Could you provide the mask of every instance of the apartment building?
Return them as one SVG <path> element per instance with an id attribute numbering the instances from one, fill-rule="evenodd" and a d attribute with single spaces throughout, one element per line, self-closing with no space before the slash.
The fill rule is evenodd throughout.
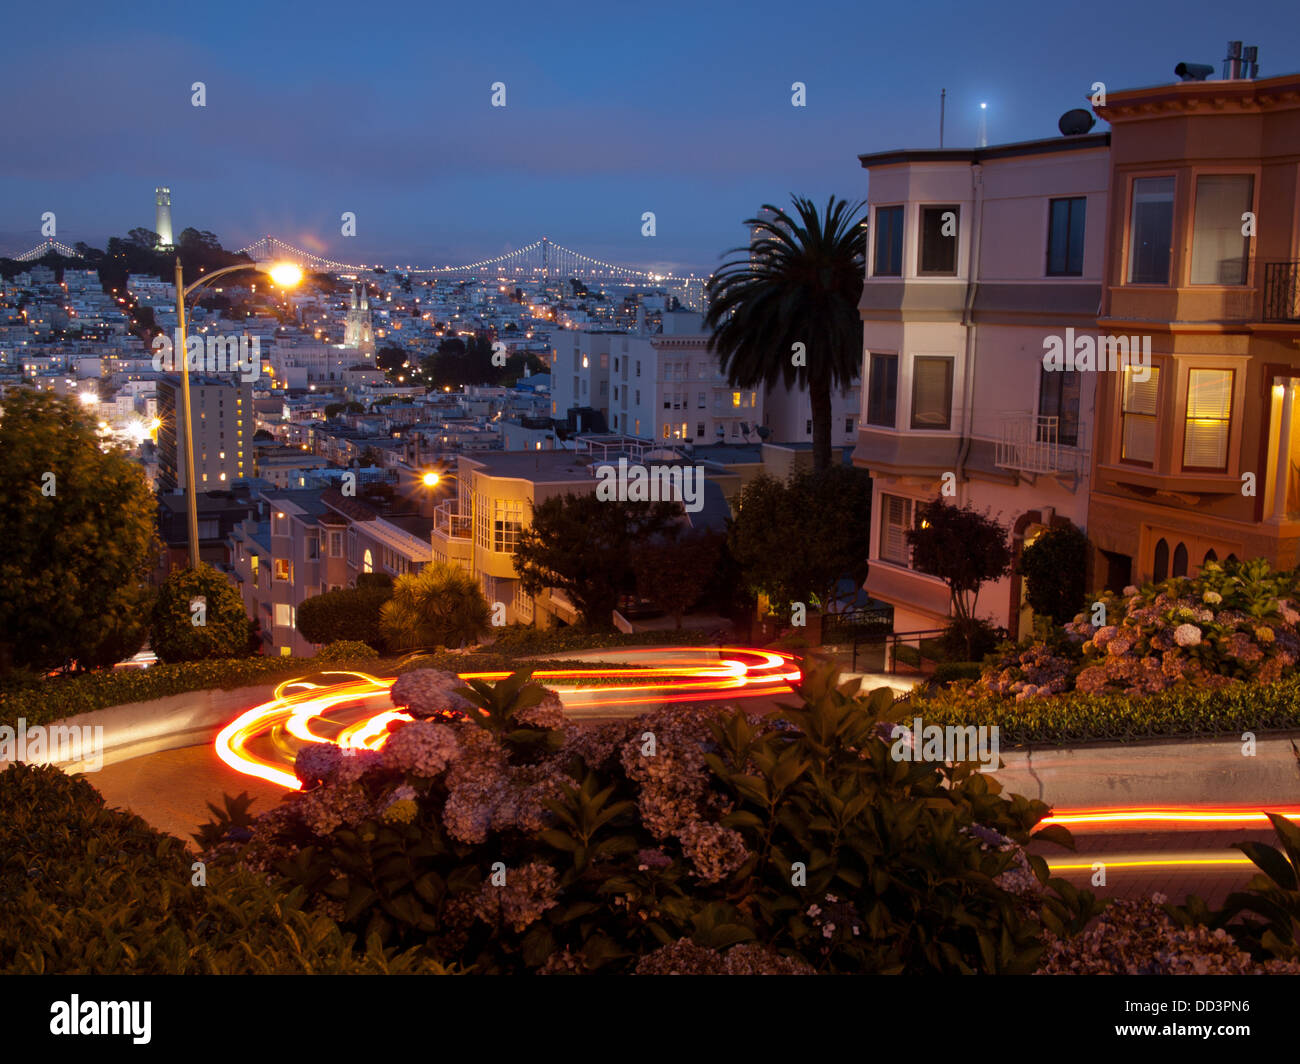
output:
<path id="1" fill-rule="evenodd" d="M 1131 371 L 1098 376 L 1096 440 L 1089 517 L 1096 584 L 1118 589 L 1127 584 L 1197 573 L 1207 560 L 1264 557 L 1281 568 L 1297 565 L 1300 534 L 1300 420 L 1295 409 L 1300 371 L 1300 74 L 1272 78 L 1195 81 L 1111 93 L 1096 113 L 1111 123 L 1111 201 L 1103 303 L 1097 329 L 1108 334 L 1150 335 L 1154 362 L 1147 380 Z"/>
<path id="2" fill-rule="evenodd" d="M 306 598 L 355 584 L 358 573 L 386 573 L 394 578 L 419 570 L 432 559 L 429 543 L 432 520 L 419 514 L 417 504 L 398 495 L 390 502 L 381 497 L 349 497 L 334 489 L 321 490 L 262 491 L 257 498 L 257 511 L 232 532 L 230 555 L 234 579 L 249 615 L 259 620 L 266 654 L 311 655 L 317 649 L 296 631 L 297 609 Z"/>
<path id="3" fill-rule="evenodd" d="M 949 593 L 942 581 L 914 569 L 906 537 L 919 507 L 941 496 L 950 502 L 992 512 L 1006 527 L 1016 552 L 1055 522 L 1087 525 L 1094 373 L 1045 370 L 1042 355 L 1052 339 L 1094 332 L 1101 298 L 1108 183 L 1108 135 L 1084 134 L 974 149 L 888 151 L 859 157 L 869 176 L 869 245 L 861 307 L 864 350 L 862 400 L 854 461 L 874 477 L 868 594 L 893 606 L 896 630 L 934 629 L 949 623 Z M 1018 576 L 983 589 L 976 612 L 1015 634 L 1031 624 Z"/>
<path id="4" fill-rule="evenodd" d="M 190 374 L 191 411 L 193 416 L 192 435 L 197 487 L 199 491 L 219 489 L 238 478 L 250 476 L 253 469 L 252 442 L 255 424 L 251 383 L 237 377 L 223 378 L 199 374 Z M 156 380 L 157 414 L 161 422 L 158 432 L 159 464 L 158 489 L 160 493 L 169 493 L 186 487 L 184 435 L 185 415 L 180 376 L 166 373 Z"/>
<path id="5" fill-rule="evenodd" d="M 514 565 L 514 552 L 522 532 L 530 523 L 534 507 L 557 495 L 593 493 L 597 485 L 590 457 L 570 451 L 535 450 L 514 452 L 493 452 L 458 456 L 456 471 L 451 477 L 454 496 L 435 507 L 431 544 L 433 561 L 457 564 L 477 578 L 489 604 L 504 603 L 508 623 L 535 623 L 547 628 L 556 620 L 575 624 L 578 614 L 564 596 L 556 591 L 543 596 L 540 604 L 522 590 Z"/>
<path id="6" fill-rule="evenodd" d="M 763 418 L 763 397 L 760 390 L 731 388 L 719 370 L 716 357 L 709 352 L 701 314 L 687 311 L 664 311 L 661 332 L 582 331 L 558 334 L 552 371 L 552 417 L 565 418 L 569 410 L 588 407 L 600 412 L 611 432 L 673 444 L 757 441 Z"/>

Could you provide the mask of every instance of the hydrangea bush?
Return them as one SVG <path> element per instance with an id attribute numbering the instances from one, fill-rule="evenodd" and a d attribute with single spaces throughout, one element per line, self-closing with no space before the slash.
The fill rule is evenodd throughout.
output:
<path id="1" fill-rule="evenodd" d="M 1004 647 L 982 673 L 977 689 L 1020 700 L 1075 690 L 1087 693 L 1120 692 L 1131 695 L 1154 694 L 1177 686 L 1214 689 L 1240 681 L 1275 682 L 1300 661 L 1300 588 L 1295 571 L 1275 572 L 1263 558 L 1241 563 L 1207 563 L 1196 578 L 1172 578 L 1160 583 L 1100 593 L 1095 602 L 1065 625 L 1063 635 L 1015 647 Z"/>
<path id="2" fill-rule="evenodd" d="M 364 941 L 420 950 L 479 972 L 1032 972 L 1040 958 L 1045 927 L 1067 934 L 1093 914 L 1091 895 L 1067 901 L 1048 888 L 1046 863 L 1022 849 L 1047 809 L 1042 803 L 1002 795 L 996 780 L 968 766 L 892 759 L 889 723 L 902 713 L 887 690 L 864 696 L 839 689 L 835 667 L 811 668 L 797 692 L 800 702 L 759 720 L 739 712 L 680 706 L 660 708 L 632 720 L 579 728 L 565 720 L 558 697 L 518 673 L 494 685 L 438 673 L 407 673 L 393 695 L 420 719 L 395 724 L 382 750 L 349 752 L 319 743 L 304 748 L 295 767 L 305 788 L 239 828 L 209 830 L 209 860 L 234 862 L 305 891 L 309 905 Z M 1069 844 L 1068 832 L 1050 827 L 1035 836 Z"/>

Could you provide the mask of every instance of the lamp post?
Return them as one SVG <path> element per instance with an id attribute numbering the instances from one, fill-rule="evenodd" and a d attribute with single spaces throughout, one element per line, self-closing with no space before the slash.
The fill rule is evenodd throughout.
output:
<path id="1" fill-rule="evenodd" d="M 190 562 L 190 567 L 196 569 L 199 564 L 199 546 L 197 512 L 197 484 L 193 448 L 185 299 L 198 288 L 223 275 L 249 269 L 257 269 L 268 273 L 276 283 L 286 288 L 293 287 L 302 280 L 302 270 L 294 264 L 268 264 L 243 263 L 222 268 L 205 275 L 187 287 L 184 286 L 181 260 L 178 254 L 175 264 L 175 283 L 177 303 L 177 355 L 181 363 L 182 403 L 184 410 L 184 446 L 186 473 L 187 518 Z"/>

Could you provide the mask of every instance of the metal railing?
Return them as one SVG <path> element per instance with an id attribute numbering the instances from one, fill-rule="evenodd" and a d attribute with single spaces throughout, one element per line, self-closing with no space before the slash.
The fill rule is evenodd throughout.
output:
<path id="1" fill-rule="evenodd" d="M 1263 320 L 1267 322 L 1289 322 L 1300 321 L 1300 261 L 1265 263 L 1265 279 L 1263 309 Z"/>
<path id="2" fill-rule="evenodd" d="M 1001 423 L 1001 437 L 995 441 L 995 463 L 998 467 L 1036 474 L 1080 473 L 1084 451 L 1083 426 L 1076 426 L 1072 435 L 1068 432 L 1063 435 L 1060 417 L 1024 414 L 1006 416 Z"/>
<path id="3" fill-rule="evenodd" d="M 434 511 L 434 530 L 446 538 L 470 540 L 472 536 L 472 515 L 453 512 L 453 507 L 458 507 L 458 501 L 449 501 L 438 505 Z"/>

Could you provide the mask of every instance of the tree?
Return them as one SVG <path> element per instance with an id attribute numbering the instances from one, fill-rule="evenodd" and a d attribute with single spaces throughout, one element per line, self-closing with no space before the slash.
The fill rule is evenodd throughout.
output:
<path id="1" fill-rule="evenodd" d="M 1010 571 L 1011 553 L 1004 528 L 988 514 L 946 503 L 940 498 L 919 508 L 916 514 L 916 525 L 906 533 L 916 570 L 941 578 L 949 589 L 953 614 L 958 629 L 964 634 L 968 659 L 972 656 L 975 634 L 979 624 L 974 613 L 980 588 L 984 583 L 1000 579 Z"/>
<path id="2" fill-rule="evenodd" d="M 718 561 L 721 544 L 719 535 L 709 532 L 700 532 L 643 544 L 634 549 L 633 564 L 638 592 L 641 597 L 651 599 L 672 616 L 678 629 L 682 628 L 682 616 L 700 600 Z"/>
<path id="3" fill-rule="evenodd" d="M 831 196 L 823 216 L 809 199 L 793 197 L 797 219 L 768 204 L 774 219 L 753 218 L 745 222 L 760 234 L 754 244 L 728 252 L 744 256 L 723 264 L 708 285 L 709 307 L 705 324 L 713 331 L 709 344 L 733 387 L 807 387 L 812 407 L 814 469 L 826 469 L 831 465 L 832 388 L 846 389 L 861 376 L 862 330 L 858 307 L 863 287 L 866 239 L 859 206 Z"/>
<path id="4" fill-rule="evenodd" d="M 152 613 L 150 625 L 151 647 L 161 661 L 170 663 L 247 656 L 252 640 L 252 625 L 239 594 L 222 573 L 206 563 L 200 563 L 199 567 L 173 570 L 159 591 Z"/>
<path id="5" fill-rule="evenodd" d="M 384 639 L 381 627 L 381 608 L 392 595 L 391 579 L 388 586 L 362 582 L 362 577 L 382 574 L 358 574 L 357 587 L 330 591 L 305 599 L 297 609 L 296 628 L 303 638 L 315 644 L 327 644 L 341 640 L 365 642 L 377 651 L 384 650 Z"/>
<path id="6" fill-rule="evenodd" d="M 158 233 L 143 227 L 137 227 L 128 231 L 128 239 L 137 247 L 152 251 L 157 248 L 160 238 Z"/>
<path id="7" fill-rule="evenodd" d="M 142 645 L 150 593 L 147 580 L 160 547 L 154 534 L 156 503 L 142 469 L 120 449 L 102 450 L 93 424 L 77 403 L 17 388 L 0 405 L 0 448 L 5 476 L 4 500 L 0 511 L 0 674 L 15 666 L 45 671 L 77 662 L 80 667 L 109 664 L 133 654 Z"/>
<path id="8" fill-rule="evenodd" d="M 489 608 L 477 581 L 457 565 L 434 562 L 425 565 L 418 573 L 402 575 L 396 581 L 390 598 L 381 606 L 380 617 L 381 630 L 388 647 L 400 650 L 439 647 L 459 647 L 476 641 L 489 624 Z"/>
<path id="9" fill-rule="evenodd" d="M 857 588 L 866 581 L 869 546 L 872 486 L 869 475 L 861 469 L 839 465 L 818 471 L 804 470 L 783 482 L 764 474 L 749 483 L 738 496 L 736 516 L 729 522 L 728 545 L 752 590 L 766 594 L 775 610 L 788 615 L 793 603 L 817 601 L 825 611 L 833 608 L 838 584 L 846 578 Z"/>
<path id="10" fill-rule="evenodd" d="M 1023 549 L 1016 571 L 1025 579 L 1027 603 L 1036 615 L 1051 619 L 1057 625 L 1063 625 L 1075 615 L 1084 601 L 1088 547 L 1087 536 L 1071 524 L 1049 529 Z"/>
<path id="11" fill-rule="evenodd" d="M 408 357 L 403 348 L 392 345 L 386 345 L 378 350 L 376 354 L 376 366 L 388 373 L 395 373 L 402 369 L 404 363 L 408 361 Z"/>
<path id="12" fill-rule="evenodd" d="M 550 588 L 564 590 L 588 627 L 608 629 L 619 595 L 634 588 L 633 552 L 651 537 L 665 531 L 680 513 L 677 503 L 603 501 L 592 494 L 567 494 L 550 498 L 534 508 L 531 525 L 521 533 L 513 563 L 526 593 L 535 596 Z"/>

